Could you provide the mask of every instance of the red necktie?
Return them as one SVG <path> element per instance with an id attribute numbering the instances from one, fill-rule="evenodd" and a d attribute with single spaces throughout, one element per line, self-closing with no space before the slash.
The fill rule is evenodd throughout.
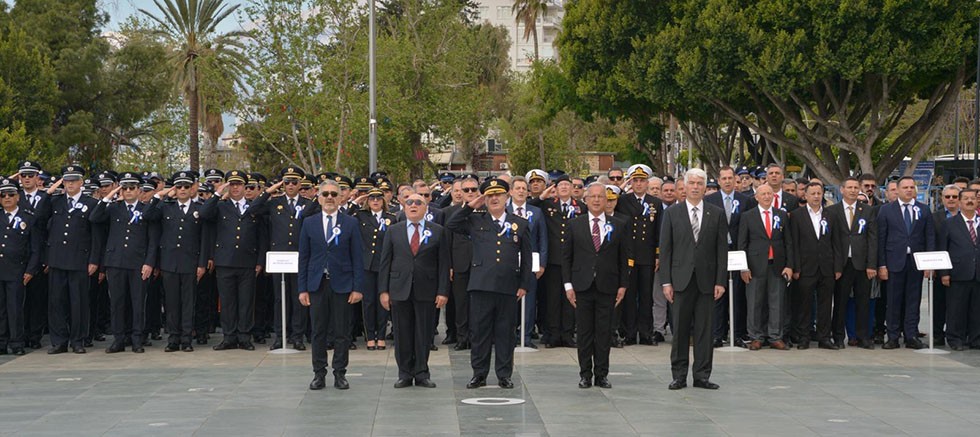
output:
<path id="1" fill-rule="evenodd" d="M 599 218 L 593 218 L 592 234 L 592 238 L 595 250 L 598 252 L 601 245 L 600 233 L 599 224 Z"/>
<path id="2" fill-rule="evenodd" d="M 772 237 L 772 230 L 770 218 L 770 211 L 764 211 L 765 216 L 765 227 L 767 235 L 771 240 Z M 773 249 L 770 241 L 769 251 L 768 256 L 769 260 L 774 258 Z"/>
<path id="3" fill-rule="evenodd" d="M 415 230 L 412 235 L 410 243 L 411 249 L 413 256 L 417 254 L 420 246 L 419 227 L 418 223 L 411 223 Z"/>
<path id="4" fill-rule="evenodd" d="M 779 196 L 778 194 L 774 196 L 774 207 L 775 209 L 779 209 L 780 205 Z"/>
<path id="5" fill-rule="evenodd" d="M 971 239 L 973 244 L 976 246 L 977 242 L 977 233 L 975 227 L 975 221 L 973 220 L 968 220 L 968 226 Z"/>

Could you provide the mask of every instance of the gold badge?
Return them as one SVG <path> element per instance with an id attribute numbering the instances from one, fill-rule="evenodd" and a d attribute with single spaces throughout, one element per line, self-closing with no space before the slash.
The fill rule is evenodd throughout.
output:
<path id="1" fill-rule="evenodd" d="M 26 230 L 27 228 L 27 223 L 26 223 L 22 221 L 20 224 L 20 228 L 23 230 Z"/>
<path id="2" fill-rule="evenodd" d="M 518 229 L 518 225 L 517 223 L 513 223 L 512 226 L 512 230 L 516 232 Z"/>
<path id="3" fill-rule="evenodd" d="M 635 263 L 633 259 L 628 259 L 628 267 L 634 267 L 634 263 Z"/>
<path id="4" fill-rule="evenodd" d="M 277 210 L 281 210 L 280 211 L 284 209 L 283 205 L 278 205 L 277 208 Z"/>
<path id="5" fill-rule="evenodd" d="M 385 221 L 386 226 L 390 225 L 391 224 L 391 220 L 388 218 L 386 218 Z"/>

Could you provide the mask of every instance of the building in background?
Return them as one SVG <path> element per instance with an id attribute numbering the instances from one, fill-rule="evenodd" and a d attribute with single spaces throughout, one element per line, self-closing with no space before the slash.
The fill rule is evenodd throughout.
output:
<path id="1" fill-rule="evenodd" d="M 530 69 L 534 56 L 534 43 L 533 39 L 524 40 L 525 26 L 516 22 L 515 15 L 512 11 L 514 0 L 478 0 L 480 20 L 486 21 L 495 26 L 501 26 L 507 28 L 509 38 L 512 44 L 509 53 L 511 64 L 511 70 L 518 72 L 524 72 Z M 537 33 L 539 60 L 557 59 L 557 53 L 554 43 L 559 31 L 562 18 L 564 14 L 563 0 L 546 0 L 547 10 L 537 20 Z"/>

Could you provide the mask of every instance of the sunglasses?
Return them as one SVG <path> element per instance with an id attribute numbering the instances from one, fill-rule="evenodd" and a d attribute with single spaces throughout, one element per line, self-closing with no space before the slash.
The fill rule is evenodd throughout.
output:
<path id="1" fill-rule="evenodd" d="M 175 185 L 176 189 L 190 189 L 191 187 L 191 185 L 187 184 L 177 184 L 179 185 Z"/>
<path id="2" fill-rule="evenodd" d="M 478 191 L 478 188 L 462 188 L 462 191 L 466 193 L 473 193 Z"/>
<path id="3" fill-rule="evenodd" d="M 130 191 L 139 189 L 139 187 L 135 186 L 124 186 L 120 188 L 124 191 Z"/>
<path id="4" fill-rule="evenodd" d="M 371 195 L 367 197 L 370 200 L 379 200 L 383 199 L 383 195 Z"/>
<path id="5" fill-rule="evenodd" d="M 28 178 L 26 179 L 37 177 L 37 173 L 20 173 L 20 177 L 23 178 Z"/>
<path id="6" fill-rule="evenodd" d="M 339 192 L 331 191 L 324 191 L 320 193 L 321 196 L 325 198 L 334 198 L 339 197 L 340 193 Z"/>
<path id="7" fill-rule="evenodd" d="M 609 176 L 608 178 L 613 181 L 619 181 L 623 179 L 623 176 Z"/>
<path id="8" fill-rule="evenodd" d="M 18 193 L 0 193 L 0 198 L 12 198 L 18 195 Z"/>
<path id="9" fill-rule="evenodd" d="M 960 197 L 957 195 L 943 195 L 944 199 L 957 199 Z"/>
<path id="10" fill-rule="evenodd" d="M 431 198 L 431 193 L 419 193 L 417 194 L 425 198 Z"/>
<path id="11" fill-rule="evenodd" d="M 409 199 L 404 201 L 405 205 L 410 206 L 420 206 L 424 204 L 425 203 L 421 200 L 413 199 Z"/>
<path id="12" fill-rule="evenodd" d="M 574 184 L 573 187 L 575 189 L 583 189 L 584 187 L 584 185 L 580 184 Z"/>
<path id="13" fill-rule="evenodd" d="M 245 189 L 248 190 L 257 190 L 258 188 L 258 186 L 246 186 Z"/>

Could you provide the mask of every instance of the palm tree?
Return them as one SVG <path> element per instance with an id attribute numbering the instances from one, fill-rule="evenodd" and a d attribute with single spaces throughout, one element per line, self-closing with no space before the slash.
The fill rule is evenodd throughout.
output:
<path id="1" fill-rule="evenodd" d="M 227 97 L 229 86 L 242 86 L 241 79 L 251 64 L 248 58 L 244 55 L 245 41 L 251 35 L 245 31 L 217 32 L 217 27 L 241 5 L 228 6 L 221 0 L 153 0 L 161 15 L 159 17 L 143 9 L 138 9 L 160 26 L 155 32 L 165 40 L 170 49 L 169 64 L 172 71 L 174 85 L 184 98 L 189 110 L 189 131 L 190 168 L 200 170 L 199 125 L 214 125 L 215 113 L 220 119 L 220 110 L 216 110 Z M 210 143 L 213 148 L 216 139 L 212 137 Z"/>
<path id="2" fill-rule="evenodd" d="M 514 0 L 512 7 L 512 12 L 515 16 L 516 23 L 524 26 L 523 38 L 525 42 L 530 38 L 533 38 L 534 57 L 533 61 L 539 60 L 539 47 L 537 31 L 537 21 L 539 18 L 547 15 L 549 4 L 548 0 Z"/>

